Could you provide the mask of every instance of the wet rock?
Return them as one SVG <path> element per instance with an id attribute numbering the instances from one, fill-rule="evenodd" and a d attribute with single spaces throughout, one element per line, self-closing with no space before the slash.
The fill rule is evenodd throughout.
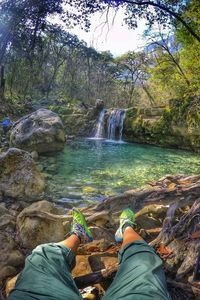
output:
<path id="1" fill-rule="evenodd" d="M 31 151 L 37 151 L 38 153 L 42 153 L 62 150 L 64 148 L 65 140 L 65 134 L 63 125 L 61 120 L 59 116 L 55 113 L 49 110 L 45 109 L 40 109 L 22 118 L 17 122 L 16 122 L 11 131 L 10 140 L 10 145 L 16 147 L 26 150 Z"/>
<path id="2" fill-rule="evenodd" d="M 37 245 L 45 243 L 54 242 L 58 242 L 64 239 L 65 231 L 63 225 L 63 219 L 61 215 L 59 215 L 59 211 L 54 205 L 47 201 L 39 201 L 26 208 L 18 215 L 17 220 L 18 235 L 18 239 L 20 243 L 23 247 L 31 250 L 35 248 Z"/>
<path id="3" fill-rule="evenodd" d="M 29 153 L 19 149 L 15 148 L 10 148 L 7 152 L 3 152 L 0 156 L 0 192 L 5 196 L 16 198 L 24 198 L 28 200 L 32 200 L 37 196 L 41 195 L 44 189 L 44 181 L 42 176 L 38 170 L 34 161 Z"/>

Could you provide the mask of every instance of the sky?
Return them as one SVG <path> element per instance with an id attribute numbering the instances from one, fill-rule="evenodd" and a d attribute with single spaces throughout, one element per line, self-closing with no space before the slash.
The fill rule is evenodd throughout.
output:
<path id="1" fill-rule="evenodd" d="M 106 22 L 106 14 L 95 13 L 91 19 L 91 27 L 89 32 L 86 32 L 77 26 L 74 29 L 68 30 L 69 32 L 77 35 L 80 39 L 86 41 L 87 45 L 93 47 L 99 51 L 105 51 L 109 50 L 114 56 L 118 56 L 132 50 L 138 50 L 142 48 L 145 43 L 142 37 L 143 32 L 146 28 L 145 24 L 145 20 L 140 20 L 138 23 L 138 28 L 134 29 L 128 29 L 128 26 L 123 22 L 124 13 L 123 9 L 119 9 L 116 16 L 114 10 L 111 10 L 108 18 L 108 22 Z M 56 18 L 56 22 L 58 21 Z"/>

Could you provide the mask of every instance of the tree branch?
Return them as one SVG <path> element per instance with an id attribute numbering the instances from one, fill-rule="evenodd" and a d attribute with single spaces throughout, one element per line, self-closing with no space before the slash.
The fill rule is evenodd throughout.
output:
<path id="1" fill-rule="evenodd" d="M 175 18 L 182 23 L 184 27 L 188 30 L 193 37 L 197 39 L 200 44 L 200 36 L 184 21 L 180 15 L 174 12 L 165 6 L 161 4 L 152 2 L 153 1 L 146 1 L 142 2 L 127 0 L 123 0 L 124 3 L 130 4 L 134 4 L 139 6 L 146 5 L 152 6 L 160 9 L 166 12 Z"/>

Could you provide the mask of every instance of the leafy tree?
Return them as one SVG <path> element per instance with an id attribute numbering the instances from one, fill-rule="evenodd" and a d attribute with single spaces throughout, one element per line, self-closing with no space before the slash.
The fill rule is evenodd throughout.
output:
<path id="1" fill-rule="evenodd" d="M 56 0 L 58 1 L 50 0 L 18 0 L 14 1 L 10 0 L 5 0 L 0 3 L 0 29 L 1 27 L 0 36 L 0 59 L 1 73 L 0 96 L 3 100 L 4 96 L 5 82 L 4 73 L 4 69 L 5 57 L 6 51 L 8 51 L 13 47 L 18 46 L 19 42 L 26 40 L 26 47 L 30 63 L 32 64 L 32 61 L 34 53 L 34 49 L 41 32 L 43 32 L 46 26 L 47 22 L 47 16 L 53 14 L 62 12 L 62 0 Z"/>

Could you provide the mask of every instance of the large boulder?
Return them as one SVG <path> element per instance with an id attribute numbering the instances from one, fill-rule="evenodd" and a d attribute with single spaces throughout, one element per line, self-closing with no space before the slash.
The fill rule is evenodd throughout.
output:
<path id="1" fill-rule="evenodd" d="M 16 147 L 26 150 L 31 151 L 37 151 L 38 153 L 42 153 L 62 150 L 64 146 L 65 142 L 65 134 L 63 124 L 59 116 L 55 113 L 49 110 L 45 109 L 40 109 L 22 118 L 17 122 L 16 122 L 11 131 L 10 140 L 10 145 Z"/>
<path id="2" fill-rule="evenodd" d="M 44 180 L 31 156 L 28 152 L 15 148 L 10 148 L 7 152 L 3 152 L 0 156 L 0 192 L 3 196 L 7 196 L 15 198 L 22 198 L 27 200 L 31 200 L 41 195 L 44 189 L 45 183 L 44 185 Z"/>
<path id="3" fill-rule="evenodd" d="M 38 245 L 40 244 L 52 242 L 58 242 L 64 240 L 65 230 L 63 224 L 63 215 L 60 215 L 61 212 L 53 204 L 45 200 L 34 203 L 30 206 L 26 208 L 18 215 L 17 220 L 18 238 L 19 242 L 24 248 L 32 250 Z"/>

